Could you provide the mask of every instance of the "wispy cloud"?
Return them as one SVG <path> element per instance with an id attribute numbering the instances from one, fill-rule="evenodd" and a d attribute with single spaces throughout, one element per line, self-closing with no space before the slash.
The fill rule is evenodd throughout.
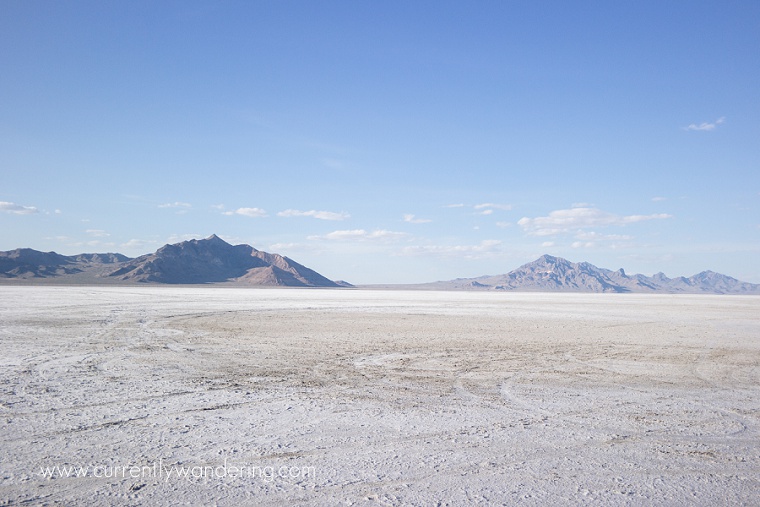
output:
<path id="1" fill-rule="evenodd" d="M 322 152 L 330 154 L 341 155 L 347 154 L 351 151 L 348 147 L 341 145 L 328 143 L 320 141 L 314 140 L 310 140 L 305 143 L 306 147 Z"/>
<path id="2" fill-rule="evenodd" d="M 419 224 L 424 223 L 429 223 L 433 221 L 430 219 L 418 218 L 413 214 L 406 214 L 404 215 L 403 216 L 403 221 L 409 223 Z"/>
<path id="3" fill-rule="evenodd" d="M 478 214 L 487 216 L 488 215 L 492 215 L 496 209 L 497 210 L 508 211 L 512 209 L 512 205 L 507 204 L 489 203 L 481 203 L 473 206 L 474 209 L 478 211 Z"/>
<path id="4" fill-rule="evenodd" d="M 309 211 L 303 211 L 292 209 L 288 209 L 277 213 L 277 216 L 284 217 L 310 217 L 321 220 L 340 221 L 350 218 L 350 214 L 343 212 L 335 213 L 337 212 L 311 210 Z"/>
<path id="5" fill-rule="evenodd" d="M 107 237 L 111 235 L 107 232 L 103 230 L 99 229 L 87 229 L 85 232 L 89 235 L 95 237 Z"/>
<path id="6" fill-rule="evenodd" d="M 176 234 L 172 234 L 167 238 L 166 243 L 173 244 L 191 240 L 199 239 L 203 239 L 204 235 L 200 234 L 188 233 L 182 234 L 178 234 L 174 233 Z"/>
<path id="7" fill-rule="evenodd" d="M 308 239 L 313 240 L 322 240 L 320 239 L 343 241 L 391 241 L 401 239 L 409 236 L 407 233 L 384 230 L 379 230 L 369 231 L 362 229 L 355 229 L 351 230 L 337 230 L 325 235 L 317 236 L 309 236 Z"/>
<path id="8" fill-rule="evenodd" d="M 25 206 L 21 205 L 11 202 L 0 201 L 0 211 L 12 214 L 23 215 L 35 214 L 39 212 L 37 208 L 33 206 Z"/>
<path id="9" fill-rule="evenodd" d="M 146 240 L 133 238 L 121 244 L 120 247 L 131 251 L 140 250 L 147 250 L 149 247 L 158 245 L 159 242 L 152 240 Z"/>
<path id="10" fill-rule="evenodd" d="M 111 248 L 116 246 L 116 243 L 112 242 L 106 242 L 99 240 L 92 240 L 82 243 L 90 247 L 107 248 Z"/>
<path id="11" fill-rule="evenodd" d="M 495 209 L 507 211 L 512 210 L 513 206 L 508 204 L 486 203 L 480 203 L 482 204 L 477 204 L 473 206 L 475 210 L 490 209 Z"/>
<path id="12" fill-rule="evenodd" d="M 605 234 L 594 231 L 581 231 L 574 235 L 576 239 L 587 241 L 628 241 L 634 239 L 633 236 L 628 235 L 614 234 Z"/>
<path id="13" fill-rule="evenodd" d="M 173 244 L 188 240 L 204 238 L 202 234 L 171 234 L 163 240 L 157 238 L 155 239 L 144 239 L 134 238 L 120 244 L 119 247 L 134 253 L 152 250 L 159 246 L 166 244 Z"/>
<path id="14" fill-rule="evenodd" d="M 191 204 L 183 202 L 175 202 L 173 203 L 167 203 L 158 205 L 159 208 L 174 208 L 187 209 L 192 207 Z"/>
<path id="15" fill-rule="evenodd" d="M 480 258 L 495 254 L 500 250 L 501 241 L 490 239 L 481 241 L 479 244 L 473 245 L 418 245 L 406 247 L 402 249 L 400 255 L 407 256 L 426 256 L 449 257 L 462 257 L 470 259 Z"/>
<path id="16" fill-rule="evenodd" d="M 592 227 L 621 226 L 644 221 L 670 218 L 673 216 L 666 214 L 634 215 L 623 216 L 618 215 L 595 208 L 580 207 L 553 211 L 547 216 L 531 218 L 523 217 L 518 222 L 525 232 L 534 236 L 548 236 L 575 232 Z"/>
<path id="17" fill-rule="evenodd" d="M 235 210 L 221 213 L 228 216 L 236 215 L 240 215 L 255 218 L 268 217 L 266 211 L 260 208 L 250 207 L 242 207 Z"/>
<path id="18" fill-rule="evenodd" d="M 182 202 L 175 202 L 171 203 L 166 203 L 158 205 L 158 208 L 165 209 L 172 209 L 176 210 L 175 213 L 180 215 L 184 214 L 189 213 L 192 206 L 190 203 Z"/>
<path id="19" fill-rule="evenodd" d="M 570 246 L 573 248 L 584 248 L 588 249 L 603 245 L 609 248 L 616 249 L 623 248 L 631 242 L 634 238 L 634 236 L 618 234 L 606 234 L 594 231 L 579 230 L 574 236 L 575 240 Z"/>
<path id="20" fill-rule="evenodd" d="M 276 251 L 284 250 L 303 249 L 305 245 L 300 243 L 292 242 L 282 242 L 278 243 L 274 243 L 268 246 L 273 250 Z"/>
<path id="21" fill-rule="evenodd" d="M 321 162 L 323 166 L 329 169 L 336 170 L 341 170 L 345 169 L 347 165 L 346 162 L 341 159 L 335 158 L 322 158 Z"/>
<path id="22" fill-rule="evenodd" d="M 715 129 L 719 126 L 725 123 L 725 117 L 721 117 L 713 122 L 704 122 L 697 124 L 693 123 L 684 128 L 685 130 L 690 131 L 711 131 Z"/>

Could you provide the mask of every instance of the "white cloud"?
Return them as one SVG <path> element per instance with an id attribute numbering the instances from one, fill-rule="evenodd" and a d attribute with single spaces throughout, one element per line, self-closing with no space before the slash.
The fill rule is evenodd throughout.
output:
<path id="1" fill-rule="evenodd" d="M 291 250 L 296 249 L 301 249 L 305 246 L 303 244 L 292 242 L 286 243 L 275 243 L 268 246 L 275 251 L 283 250 L 287 249 Z"/>
<path id="2" fill-rule="evenodd" d="M 547 242 L 543 242 L 541 246 L 546 248 L 547 247 L 551 247 L 555 246 L 555 243 L 551 241 L 545 241 Z"/>
<path id="3" fill-rule="evenodd" d="M 320 161 L 324 167 L 335 170 L 341 170 L 345 169 L 347 165 L 345 161 L 335 158 L 324 158 Z"/>
<path id="4" fill-rule="evenodd" d="M 635 215 L 621 216 L 595 208 L 580 207 L 553 211 L 547 216 L 531 218 L 523 217 L 518 222 L 525 232 L 534 236 L 548 236 L 576 232 L 582 229 L 593 227 L 620 226 L 650 220 L 672 218 L 667 214 Z"/>
<path id="5" fill-rule="evenodd" d="M 111 235 L 107 232 L 103 230 L 97 229 L 87 229 L 85 232 L 89 235 L 95 237 L 107 237 Z"/>
<path id="6" fill-rule="evenodd" d="M 228 216 L 235 215 L 241 215 L 254 218 L 267 217 L 266 211 L 259 208 L 241 207 L 236 210 L 223 212 L 223 214 Z"/>
<path id="7" fill-rule="evenodd" d="M 495 225 L 501 228 L 507 228 L 512 226 L 512 223 L 510 222 L 500 221 L 495 223 Z"/>
<path id="8" fill-rule="evenodd" d="M 415 215 L 411 214 L 406 214 L 402 216 L 405 222 L 417 224 L 425 223 L 429 223 L 433 221 L 430 219 L 416 218 Z"/>
<path id="9" fill-rule="evenodd" d="M 172 244 L 179 243 L 181 242 L 193 240 L 203 239 L 205 235 L 197 234 L 190 233 L 188 234 L 173 234 L 168 237 L 165 243 Z"/>
<path id="10" fill-rule="evenodd" d="M 308 148 L 312 149 L 330 154 L 334 154 L 341 155 L 345 154 L 351 151 L 350 148 L 342 145 L 328 143 L 316 140 L 309 140 L 303 144 Z"/>
<path id="11" fill-rule="evenodd" d="M 579 231 L 575 236 L 575 238 L 580 240 L 595 241 L 602 240 L 621 241 L 625 241 L 634 239 L 631 235 L 609 234 L 603 234 L 598 232 L 592 231 Z"/>
<path id="12" fill-rule="evenodd" d="M 159 208 L 166 209 L 175 209 L 177 214 L 181 215 L 189 213 L 191 208 L 192 208 L 191 204 L 183 202 L 174 202 L 172 203 L 167 203 L 158 205 Z"/>
<path id="13" fill-rule="evenodd" d="M 335 221 L 341 221 L 350 218 L 349 214 L 344 212 L 336 213 L 336 212 L 312 210 L 308 211 L 301 211 L 293 209 L 287 209 L 276 214 L 281 217 L 311 217 L 317 219 Z"/>
<path id="14" fill-rule="evenodd" d="M 685 130 L 692 131 L 713 131 L 716 127 L 725 123 L 725 117 L 722 117 L 711 123 L 709 122 L 703 122 L 699 124 L 695 124 L 693 123 L 684 128 Z"/>
<path id="15" fill-rule="evenodd" d="M 322 236 L 309 236 L 308 239 L 315 240 L 322 239 L 344 241 L 363 241 L 372 240 L 387 241 L 400 239 L 408 236 L 407 233 L 382 230 L 367 231 L 363 229 L 354 229 L 352 230 L 337 230 Z"/>
<path id="16" fill-rule="evenodd" d="M 183 209 L 191 208 L 191 204 L 183 202 L 175 202 L 173 203 L 167 203 L 158 205 L 159 208 L 185 208 Z"/>
<path id="17" fill-rule="evenodd" d="M 662 202 L 667 200 L 667 198 L 665 197 L 660 196 L 656 196 L 651 198 L 651 201 L 656 202 Z"/>
<path id="18" fill-rule="evenodd" d="M 20 205 L 10 202 L 0 201 L 0 211 L 13 214 L 22 215 L 34 214 L 39 212 L 37 208 L 33 206 L 24 206 Z"/>
<path id="19" fill-rule="evenodd" d="M 401 250 L 401 255 L 410 256 L 429 256 L 452 257 L 462 257 L 471 259 L 485 257 L 493 254 L 499 251 L 501 241 L 497 240 L 483 240 L 480 244 L 474 245 L 421 245 L 405 247 Z"/>
<path id="20" fill-rule="evenodd" d="M 507 211 L 512 210 L 512 205 L 505 204 L 487 203 L 482 203 L 480 204 L 474 205 L 474 209 L 495 209 Z"/>
<path id="21" fill-rule="evenodd" d="M 150 240 L 134 239 L 130 239 L 130 240 L 120 245 L 121 248 L 129 250 L 144 250 L 151 246 L 157 245 L 158 242 Z"/>
<path id="22" fill-rule="evenodd" d="M 334 240 L 345 240 L 360 239 L 365 238 L 368 234 L 367 230 L 361 229 L 356 229 L 352 230 L 337 230 L 330 233 L 322 237 L 322 238 Z M 310 238 L 316 239 L 320 238 L 319 236 L 310 236 Z"/>
<path id="23" fill-rule="evenodd" d="M 91 247 L 106 248 L 111 248 L 116 246 L 116 244 L 112 242 L 105 242 L 98 240 L 91 240 L 84 243 L 84 244 Z"/>
<path id="24" fill-rule="evenodd" d="M 507 204 L 489 203 L 482 203 L 473 205 L 473 209 L 478 210 L 477 214 L 482 215 L 488 216 L 493 214 L 495 210 L 499 210 L 508 211 L 512 209 L 512 205 Z"/>
<path id="25" fill-rule="evenodd" d="M 445 206 L 445 207 L 450 208 L 460 208 L 466 206 L 462 203 L 458 203 L 454 204 L 450 204 Z"/>

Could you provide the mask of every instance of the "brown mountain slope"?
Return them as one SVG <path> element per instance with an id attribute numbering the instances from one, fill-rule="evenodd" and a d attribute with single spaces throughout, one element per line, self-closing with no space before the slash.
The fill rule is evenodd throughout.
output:
<path id="1" fill-rule="evenodd" d="M 214 234 L 206 239 L 186 241 L 162 247 L 154 253 L 141 256 L 123 264 L 107 275 L 123 281 L 140 282 L 152 282 L 172 284 L 194 284 L 228 282 L 250 285 L 319 287 L 338 287 L 336 283 L 286 257 L 257 250 L 249 245 L 231 245 Z"/>
<path id="2" fill-rule="evenodd" d="M 248 245 L 232 245 L 213 235 L 205 239 L 165 245 L 153 253 L 131 259 L 120 254 L 82 254 L 69 256 L 23 248 L 0 253 L 0 283 L 43 284 L 116 284 L 131 283 L 196 284 L 219 283 L 234 285 L 314 287 L 350 287 L 350 284 L 333 282 L 316 272 L 284 256 L 260 251 Z"/>

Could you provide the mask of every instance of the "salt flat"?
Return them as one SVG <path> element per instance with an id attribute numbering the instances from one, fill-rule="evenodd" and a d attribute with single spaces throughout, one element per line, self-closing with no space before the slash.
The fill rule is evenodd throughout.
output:
<path id="1" fill-rule="evenodd" d="M 0 289 L 0 504 L 131 505 L 380 505 L 549 504 L 758 505 L 760 496 L 760 296 L 631 295 L 136 287 L 5 287 Z"/>

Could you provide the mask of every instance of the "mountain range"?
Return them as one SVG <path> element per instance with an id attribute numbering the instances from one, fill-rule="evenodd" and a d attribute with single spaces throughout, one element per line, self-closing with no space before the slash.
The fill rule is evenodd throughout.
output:
<path id="1" fill-rule="evenodd" d="M 597 267 L 587 262 L 574 263 L 562 258 L 544 255 L 538 259 L 505 274 L 462 279 L 426 284 L 427 288 L 441 289 L 515 291 L 579 292 L 648 293 L 699 293 L 722 294 L 760 294 L 760 285 L 743 282 L 729 276 L 709 271 L 704 271 L 689 277 L 668 278 L 663 272 L 648 276 L 637 274 L 627 275 L 622 268 L 615 271 Z"/>
<path id="2" fill-rule="evenodd" d="M 304 266 L 286 257 L 257 250 L 249 245 L 232 245 L 213 235 L 205 239 L 184 241 L 163 246 L 155 252 L 132 259 L 120 254 L 83 254 L 72 256 L 65 256 L 52 252 L 42 252 L 24 248 L 0 253 L 0 279 L 10 279 L 19 281 L 65 283 L 132 283 L 199 284 L 220 283 L 255 286 L 333 287 L 351 286 L 345 282 L 335 282 Z"/>
<path id="3" fill-rule="evenodd" d="M 0 279 L 37 279 L 57 277 L 71 277 L 95 270 L 100 271 L 129 260 L 130 258 L 118 253 L 94 254 L 82 254 L 71 256 L 66 256 L 51 252 L 42 252 L 27 248 L 20 248 L 12 251 L 0 252 Z"/>
<path id="4" fill-rule="evenodd" d="M 346 282 L 329 280 L 315 271 L 279 254 L 263 252 L 244 244 L 232 245 L 213 234 L 208 238 L 165 245 L 153 253 L 132 258 L 116 253 L 81 254 L 69 256 L 23 248 L 0 253 L 0 282 L 21 283 L 90 284 L 94 283 L 127 284 L 131 283 L 166 284 L 218 284 L 247 286 L 353 287 Z M 411 286 L 384 286 L 389 287 L 446 290 L 514 291 L 650 293 L 760 294 L 760 285 L 743 282 L 731 277 L 710 271 L 704 271 L 690 277 L 669 278 L 662 273 L 649 276 L 638 274 L 628 275 L 622 268 L 615 271 L 597 267 L 587 262 L 574 263 L 559 257 L 544 255 L 538 259 L 505 274 L 436 282 Z"/>

